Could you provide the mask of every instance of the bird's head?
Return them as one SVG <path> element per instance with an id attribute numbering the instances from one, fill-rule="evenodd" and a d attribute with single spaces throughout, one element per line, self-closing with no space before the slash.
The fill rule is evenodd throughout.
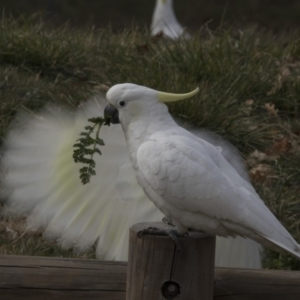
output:
<path id="1" fill-rule="evenodd" d="M 182 94 L 176 94 L 161 92 L 147 87 L 141 86 L 134 84 L 126 83 L 124 84 L 119 84 L 115 85 L 109 89 L 106 96 L 109 103 L 106 107 L 104 113 L 105 115 L 110 117 L 113 124 L 120 123 L 120 119 L 122 121 L 123 116 L 126 116 L 131 119 L 139 117 L 143 114 L 149 114 L 153 109 L 157 109 L 157 106 L 162 105 L 162 103 L 173 102 L 186 99 L 191 97 L 198 93 L 199 89 L 198 87 L 193 91 L 188 93 Z"/>

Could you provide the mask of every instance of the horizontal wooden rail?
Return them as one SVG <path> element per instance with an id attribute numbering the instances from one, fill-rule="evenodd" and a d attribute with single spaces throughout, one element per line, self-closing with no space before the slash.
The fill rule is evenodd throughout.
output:
<path id="1" fill-rule="evenodd" d="M 89 260 L 41 257 L 0 255 L 0 300 L 33 299 L 53 300 L 62 299 L 82 299 L 125 300 L 126 294 L 126 283 L 127 263 L 123 262 L 106 262 L 94 260 Z M 239 269 L 216 268 L 215 273 L 214 299 L 235 300 L 264 300 L 268 299 L 277 300 L 300 300 L 300 272 L 294 271 L 257 270 Z"/>
<path id="2" fill-rule="evenodd" d="M 118 263 L 102 262 L 94 260 L 69 259 L 26 256 L 10 256 L 2 255 L 0 258 L 0 300 L 33 299 L 53 300 L 62 299 L 83 299 L 124 300 L 126 292 L 126 278 L 127 264 L 122 262 Z"/>
<path id="3" fill-rule="evenodd" d="M 214 299 L 231 300 L 265 300 L 269 299 L 276 300 L 293 300 L 300 299 L 300 271 L 294 271 L 264 270 L 217 268 L 216 267 L 215 274 Z"/>

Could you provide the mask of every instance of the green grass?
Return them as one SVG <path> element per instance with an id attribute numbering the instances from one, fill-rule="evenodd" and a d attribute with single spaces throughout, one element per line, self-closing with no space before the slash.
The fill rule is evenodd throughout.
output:
<path id="1" fill-rule="evenodd" d="M 0 24 L 0 137 L 4 137 L 10 121 L 21 106 L 38 111 L 47 101 L 74 107 L 85 101 L 93 94 L 103 91 L 109 86 L 117 83 L 128 82 L 136 83 L 169 92 L 187 92 L 199 85 L 200 93 L 192 100 L 170 105 L 170 109 L 173 114 L 198 126 L 207 128 L 221 135 L 233 143 L 245 157 L 252 175 L 253 183 L 266 203 L 278 218 L 299 242 L 300 240 L 300 202 L 299 197 L 300 159 L 299 146 L 300 124 L 299 120 L 300 90 L 299 76 L 300 72 L 300 36 L 298 32 L 274 35 L 268 32 L 253 30 L 238 31 L 218 29 L 213 31 L 203 27 L 191 40 L 178 42 L 166 41 L 159 37 L 151 38 L 146 30 L 133 27 L 115 34 L 108 28 L 100 30 L 82 29 L 73 30 L 67 27 L 51 29 L 36 18 L 13 19 L 5 17 Z M 68 255 L 70 252 L 62 252 L 52 244 L 43 245 L 40 234 L 37 238 L 37 248 L 32 252 L 33 244 L 20 246 L 23 250 L 18 250 L 17 242 L 13 248 L 9 239 L 2 239 L 1 253 L 24 253 L 40 255 Z M 279 255 L 266 251 L 265 268 L 275 268 L 300 269 L 299 262 L 287 255 Z M 258 158 L 253 155 L 254 150 L 259 152 Z"/>

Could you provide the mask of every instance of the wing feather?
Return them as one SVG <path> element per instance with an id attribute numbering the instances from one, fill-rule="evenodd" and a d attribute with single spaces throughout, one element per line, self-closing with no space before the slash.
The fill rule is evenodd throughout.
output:
<path id="1" fill-rule="evenodd" d="M 240 176 L 237 172 L 228 162 L 216 147 L 200 139 L 191 138 L 185 130 L 183 135 L 176 133 L 176 135 L 158 133 L 150 136 L 149 140 L 141 145 L 137 152 L 137 160 L 140 171 L 140 179 L 146 181 L 147 185 L 160 195 L 167 205 L 196 214 L 198 213 L 220 221 L 220 223 L 231 230 L 236 233 L 242 235 L 245 230 L 261 237 L 275 240 L 291 249 L 298 247 L 295 241 L 265 205 L 251 185 Z M 159 173 L 155 174 L 151 171 L 151 164 L 159 165 Z M 171 161 L 167 158 L 171 150 L 176 159 Z M 191 224 L 182 224 L 187 227 L 191 227 Z M 162 172 L 166 177 L 160 176 Z"/>

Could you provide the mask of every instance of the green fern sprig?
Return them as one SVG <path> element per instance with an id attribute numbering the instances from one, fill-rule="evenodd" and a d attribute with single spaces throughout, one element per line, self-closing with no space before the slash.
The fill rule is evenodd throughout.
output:
<path id="1" fill-rule="evenodd" d="M 96 175 L 95 168 L 96 164 L 93 158 L 94 154 L 97 153 L 102 156 L 102 153 L 97 146 L 105 146 L 104 142 L 99 136 L 100 130 L 103 125 L 110 125 L 110 119 L 108 118 L 96 117 L 98 118 L 91 118 L 87 120 L 94 125 L 88 125 L 83 128 L 86 130 L 80 133 L 81 138 L 77 139 L 75 144 L 72 146 L 75 148 L 73 152 L 73 158 L 76 163 L 82 163 L 88 165 L 83 167 L 79 170 L 80 174 L 80 177 L 82 184 L 86 184 L 90 182 L 91 175 Z M 95 138 L 91 137 L 91 135 L 95 130 L 96 128 Z"/>

